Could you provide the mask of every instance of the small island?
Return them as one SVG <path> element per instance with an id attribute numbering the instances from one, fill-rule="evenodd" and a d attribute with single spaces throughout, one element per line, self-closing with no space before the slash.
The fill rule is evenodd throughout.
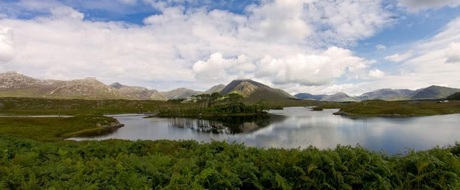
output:
<path id="1" fill-rule="evenodd" d="M 195 117 L 199 118 L 214 117 L 243 116 L 254 116 L 265 115 L 267 114 L 266 110 L 269 108 L 265 102 L 266 101 L 260 101 L 256 103 L 252 104 L 246 104 L 240 101 L 245 97 L 237 92 L 233 92 L 222 96 L 222 95 L 216 92 L 211 94 L 202 94 L 193 96 L 187 99 L 180 99 L 168 100 L 173 104 L 165 109 L 160 110 L 156 116 L 161 117 Z"/>

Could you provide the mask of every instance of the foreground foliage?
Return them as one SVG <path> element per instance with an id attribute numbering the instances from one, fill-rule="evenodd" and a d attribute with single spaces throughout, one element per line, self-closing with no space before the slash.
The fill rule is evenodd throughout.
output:
<path id="1" fill-rule="evenodd" d="M 41 188 L 60 189 L 147 189 L 156 188 L 179 189 L 232 189 L 236 188 L 247 189 L 414 189 L 458 189 L 460 177 L 460 144 L 450 148 L 437 148 L 422 152 L 411 152 L 406 155 L 388 156 L 378 153 L 370 152 L 360 147 L 339 146 L 333 150 L 321 150 L 311 147 L 305 150 L 265 149 L 246 147 L 240 144 L 230 144 L 223 142 L 200 144 L 195 141 L 128 141 L 118 140 L 75 142 L 70 141 L 42 142 L 10 136 L 0 135 L 0 189 L 37 189 Z"/>

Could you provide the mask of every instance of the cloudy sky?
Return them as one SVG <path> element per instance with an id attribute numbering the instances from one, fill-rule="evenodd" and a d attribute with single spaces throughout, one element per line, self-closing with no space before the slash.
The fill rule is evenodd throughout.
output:
<path id="1" fill-rule="evenodd" d="M 380 88 L 405 88 L 414 89 L 435 85 L 460 88 L 460 1 L 456 0 L 162 0 L 0 0 L 0 72 L 15 71 L 35 78 L 68 80 L 89 77 L 94 77 L 107 84 L 117 81 L 129 85 L 142 86 L 163 91 L 181 87 L 204 90 L 216 84 L 225 84 L 236 78 L 249 78 L 292 93 L 307 92 L 315 94 L 344 92 L 355 95 Z"/>

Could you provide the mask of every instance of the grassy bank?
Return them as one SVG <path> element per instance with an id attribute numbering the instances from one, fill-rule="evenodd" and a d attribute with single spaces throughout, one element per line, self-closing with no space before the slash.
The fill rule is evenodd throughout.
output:
<path id="1" fill-rule="evenodd" d="M 341 112 L 345 115 L 353 117 L 371 117 L 375 116 L 388 117 L 400 117 L 423 116 L 440 115 L 449 114 L 460 113 L 460 101 L 453 101 L 440 103 L 436 101 L 393 101 L 373 100 L 368 101 L 349 103 L 327 103 L 320 106 L 320 108 L 339 108 Z"/>
<path id="2" fill-rule="evenodd" d="M 355 148 L 339 146 L 331 150 L 319 150 L 313 147 L 302 150 L 294 149 L 262 149 L 246 147 L 240 144 L 228 144 L 224 142 L 216 142 L 201 144 L 194 141 L 129 141 L 115 140 L 80 142 L 62 141 L 50 143 L 15 137 L 0 135 L 0 189 L 150 189 L 164 188 L 171 189 L 369 189 L 459 189 L 460 171 L 460 144 L 450 148 L 436 148 L 428 151 L 407 153 L 407 155 L 387 156 L 379 153 L 371 152 L 359 147 Z"/>
<path id="3" fill-rule="evenodd" d="M 0 118 L 0 134 L 7 134 L 19 137 L 23 137 L 43 141 L 58 141 L 69 137 L 95 135 L 100 135 L 110 131 L 102 127 L 98 127 L 97 125 L 108 125 L 117 121 L 113 118 L 97 115 L 76 115 L 75 117 L 65 118 L 60 117 L 48 118 L 11 117 L 4 117 Z"/>

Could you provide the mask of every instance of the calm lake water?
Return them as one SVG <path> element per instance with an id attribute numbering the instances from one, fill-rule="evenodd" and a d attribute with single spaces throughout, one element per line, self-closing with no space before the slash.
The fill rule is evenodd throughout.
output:
<path id="1" fill-rule="evenodd" d="M 404 152 L 409 149 L 420 150 L 430 149 L 436 146 L 442 146 L 451 145 L 460 140 L 460 114 L 423 117 L 399 118 L 369 118 L 353 119 L 332 114 L 338 110 L 311 111 L 306 107 L 292 107 L 281 110 L 271 110 L 269 118 L 252 117 L 240 118 L 223 118 L 210 120 L 182 118 L 143 118 L 143 115 L 112 115 L 126 125 L 113 133 L 105 136 L 90 138 L 88 139 L 108 139 L 112 138 L 133 140 L 140 139 L 152 140 L 165 139 L 177 140 L 184 139 L 191 139 L 206 142 L 213 140 L 221 140 L 241 142 L 249 146 L 263 147 L 268 148 L 272 147 L 281 148 L 304 148 L 311 145 L 321 148 L 335 148 L 337 144 L 354 146 L 359 145 L 373 151 L 384 151 L 391 154 Z M 89 138 L 80 138 L 76 140 L 84 140 Z"/>

